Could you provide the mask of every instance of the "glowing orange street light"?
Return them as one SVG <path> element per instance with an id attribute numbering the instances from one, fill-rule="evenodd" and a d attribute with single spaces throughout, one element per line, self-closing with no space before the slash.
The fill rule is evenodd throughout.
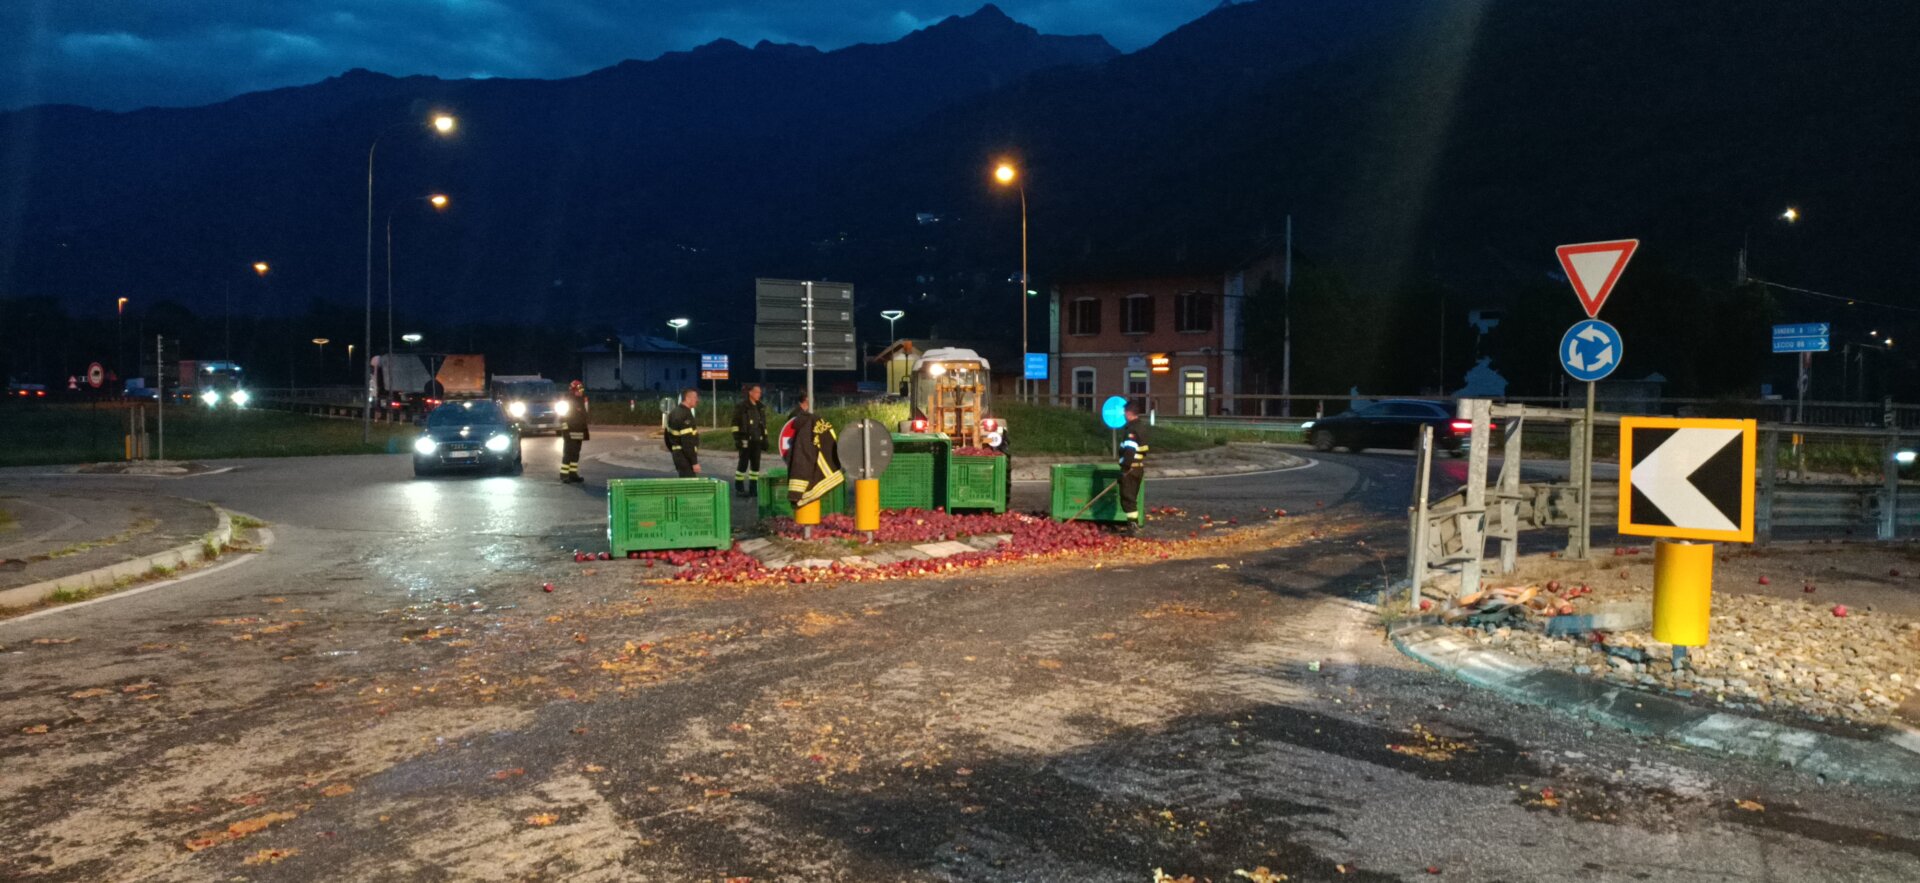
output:
<path id="1" fill-rule="evenodd" d="M 449 198 L 444 194 L 432 194 L 428 200 L 436 210 L 442 210 L 446 208 L 449 203 Z"/>
<path id="2" fill-rule="evenodd" d="M 116 309 L 117 315 L 123 315 L 125 307 L 130 299 L 124 296 L 117 298 Z"/>
<path id="3" fill-rule="evenodd" d="M 1011 163 L 1002 161 L 994 170 L 994 177 L 1001 185 L 1018 187 L 1021 203 L 1021 246 L 1022 250 L 1021 265 L 1020 290 L 1017 296 L 1021 321 L 1021 359 L 1024 360 L 1029 346 L 1028 309 L 1027 298 L 1032 295 L 1028 265 L 1028 242 L 1027 201 L 1023 182 L 1019 181 L 1018 171 Z M 1029 382 L 1022 379 L 1019 383 L 1025 388 Z"/>

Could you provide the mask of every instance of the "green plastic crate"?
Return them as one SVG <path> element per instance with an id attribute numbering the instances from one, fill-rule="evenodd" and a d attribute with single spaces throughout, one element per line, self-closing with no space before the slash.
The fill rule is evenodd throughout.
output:
<path id="1" fill-rule="evenodd" d="M 761 518 L 782 517 L 790 518 L 794 515 L 787 491 L 788 472 L 783 466 L 763 473 L 757 488 L 758 511 Z M 847 482 L 843 481 L 828 492 L 821 500 L 821 515 L 844 513 L 848 511 L 847 498 L 848 493 Z"/>
<path id="2" fill-rule="evenodd" d="M 932 451 L 899 453 L 897 449 L 881 479 L 879 503 L 882 510 L 919 509 L 933 509 L 936 497 L 936 456 Z"/>
<path id="3" fill-rule="evenodd" d="M 701 478 L 675 479 L 615 479 L 608 481 L 609 543 L 613 554 L 622 556 L 634 551 L 708 548 L 725 549 L 731 546 L 731 513 L 726 482 Z"/>
<path id="4" fill-rule="evenodd" d="M 945 506 L 949 511 L 965 509 L 986 509 L 997 513 L 1004 512 L 1007 506 L 1007 474 L 1008 458 L 996 455 L 963 455 L 950 453 L 947 458 L 945 490 Z"/>
<path id="5" fill-rule="evenodd" d="M 1119 523 L 1124 521 L 1117 487 L 1089 507 L 1088 501 L 1119 480 L 1121 471 L 1118 465 L 1098 464 L 1055 464 L 1050 470 L 1051 502 L 1051 517 L 1061 521 L 1075 519 L 1075 513 L 1086 507 L 1075 520 Z M 1143 513 L 1147 505 L 1147 481 L 1142 481 L 1137 504 Z"/>

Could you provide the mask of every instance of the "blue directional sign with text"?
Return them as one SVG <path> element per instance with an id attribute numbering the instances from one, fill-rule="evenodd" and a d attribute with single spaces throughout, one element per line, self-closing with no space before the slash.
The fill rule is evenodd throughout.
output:
<path id="1" fill-rule="evenodd" d="M 1024 370 L 1024 380 L 1048 380 L 1048 353 L 1025 353 Z"/>
<path id="2" fill-rule="evenodd" d="M 1587 319 L 1574 324 L 1563 337 L 1559 347 L 1559 356 L 1566 371 L 1577 381 L 1594 382 L 1603 379 L 1614 371 L 1623 356 L 1623 344 L 1619 332 L 1609 323 L 1595 319 Z"/>
<path id="3" fill-rule="evenodd" d="M 1830 350 L 1830 327 L 1828 323 L 1802 323 L 1777 325 L 1773 327 L 1773 353 L 1825 352 Z"/>

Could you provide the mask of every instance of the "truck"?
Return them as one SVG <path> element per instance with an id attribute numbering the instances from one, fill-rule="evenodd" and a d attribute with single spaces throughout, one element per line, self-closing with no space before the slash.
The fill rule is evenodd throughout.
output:
<path id="1" fill-rule="evenodd" d="M 484 356 L 472 354 L 389 353 L 373 357 L 370 394 L 378 407 L 413 417 L 423 415 L 446 400 L 486 398 L 488 392 Z"/>
<path id="2" fill-rule="evenodd" d="M 243 368 L 235 362 L 223 360 L 181 360 L 178 364 L 177 386 L 171 392 L 183 399 L 198 401 L 208 408 L 244 408 L 252 396 L 245 388 Z"/>
<path id="3" fill-rule="evenodd" d="M 500 402 L 523 436 L 541 433 L 561 434 L 571 404 L 554 382 L 539 375 L 496 375 L 492 381 L 493 397 Z"/>

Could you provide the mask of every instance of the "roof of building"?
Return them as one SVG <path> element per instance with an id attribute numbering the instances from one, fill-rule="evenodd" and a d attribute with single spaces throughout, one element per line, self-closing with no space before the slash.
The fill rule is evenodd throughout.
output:
<path id="1" fill-rule="evenodd" d="M 698 356 L 701 352 L 671 340 L 645 335 L 620 335 L 619 340 L 623 345 L 625 354 L 652 355 Z M 576 354 L 614 354 L 619 350 L 610 342 L 602 342 L 578 349 Z"/>
<path id="2" fill-rule="evenodd" d="M 965 340 L 930 338 L 901 338 L 868 360 L 875 364 L 882 364 L 894 358 L 895 354 L 903 351 L 910 357 L 916 359 L 929 352 L 940 349 L 965 349 L 973 351 L 991 364 L 1017 365 L 1016 347 L 1008 343 L 985 340 Z"/>

